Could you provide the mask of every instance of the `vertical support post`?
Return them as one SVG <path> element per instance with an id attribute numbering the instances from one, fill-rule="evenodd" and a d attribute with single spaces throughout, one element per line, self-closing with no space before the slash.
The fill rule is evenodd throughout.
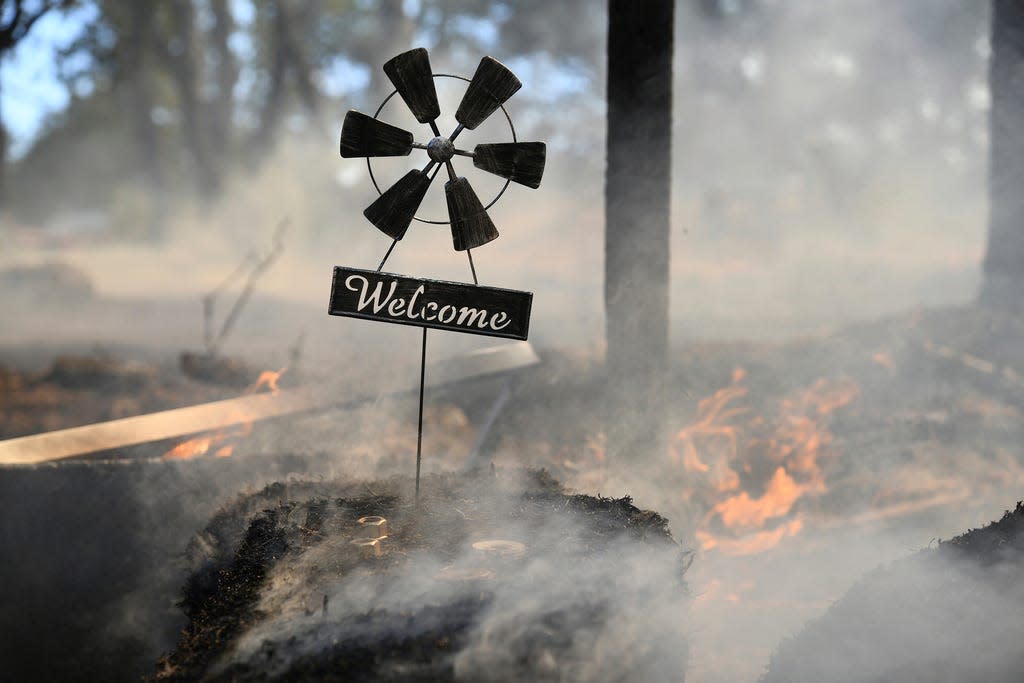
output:
<path id="1" fill-rule="evenodd" d="M 1017 0 L 994 0 L 991 4 L 991 53 L 989 67 L 989 86 L 992 100 L 989 116 L 990 135 L 988 244 L 983 266 L 983 281 L 979 303 L 991 308 L 1017 314 L 1024 313 L 1024 195 L 1021 191 L 1021 180 L 1024 175 L 1024 5 Z"/>
<path id="2" fill-rule="evenodd" d="M 424 400 L 425 368 L 426 343 L 427 339 L 427 328 L 423 326 L 422 331 L 421 360 L 419 392 L 418 423 L 416 464 L 415 487 L 415 503 L 418 507 L 419 501 L 421 463 L 422 455 L 423 415 Z"/>
<path id="3" fill-rule="evenodd" d="M 663 453 L 666 442 L 665 378 L 667 373 L 672 96 L 672 69 L 674 14 L 674 0 L 609 0 L 607 99 L 607 161 L 605 195 L 605 295 L 608 384 L 606 434 L 609 460 L 639 465 L 652 463 Z"/>

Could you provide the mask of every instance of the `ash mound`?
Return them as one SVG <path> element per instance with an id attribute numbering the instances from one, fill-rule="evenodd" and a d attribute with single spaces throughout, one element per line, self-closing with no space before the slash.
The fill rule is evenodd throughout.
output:
<path id="1" fill-rule="evenodd" d="M 176 651 L 161 660 L 155 680 L 296 681 L 683 680 L 686 663 L 685 614 L 689 600 L 683 577 L 690 558 L 672 538 L 663 516 L 636 508 L 630 500 L 568 494 L 544 472 L 491 473 L 426 477 L 418 506 L 407 478 L 363 484 L 307 483 L 271 486 L 222 511 L 196 540 L 191 551 L 199 566 L 187 582 L 182 606 L 190 622 Z M 373 525 L 359 522 L 369 516 L 386 518 L 386 529 Z M 375 544 L 359 540 L 385 533 Z"/>
<path id="2" fill-rule="evenodd" d="M 795 683 L 827 681 L 837 683 L 896 681 L 903 683 L 962 683 L 969 680 L 991 683 L 1016 683 L 1024 679 L 1024 508 L 1021 502 L 999 520 L 870 573 L 822 617 L 810 623 L 800 635 L 780 645 L 760 683 Z"/>

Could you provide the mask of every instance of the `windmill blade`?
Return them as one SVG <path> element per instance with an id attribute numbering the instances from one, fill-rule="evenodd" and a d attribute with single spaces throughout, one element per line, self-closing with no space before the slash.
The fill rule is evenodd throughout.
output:
<path id="1" fill-rule="evenodd" d="M 415 169 L 410 171 L 382 194 L 369 206 L 364 211 L 364 216 L 375 226 L 393 239 L 399 240 L 403 238 L 433 178 L 420 170 Z"/>
<path id="2" fill-rule="evenodd" d="M 383 69 L 410 110 L 420 123 L 428 123 L 438 118 L 440 110 L 428 54 L 424 48 L 417 48 L 398 55 L 384 64 Z"/>
<path id="3" fill-rule="evenodd" d="M 412 133 L 373 118 L 357 111 L 349 110 L 344 120 L 340 141 L 340 153 L 343 158 L 405 156 L 411 152 L 413 141 Z"/>
<path id="4" fill-rule="evenodd" d="M 467 129 L 473 130 L 479 125 L 516 92 L 521 88 L 521 82 L 508 68 L 490 56 L 485 56 L 481 60 L 476 72 L 470 82 L 456 113 L 456 120 Z"/>
<path id="5" fill-rule="evenodd" d="M 445 189 L 454 246 L 456 252 L 476 248 L 496 239 L 499 235 L 497 230 L 467 179 L 463 177 L 458 177 L 445 183 Z"/>
<path id="6" fill-rule="evenodd" d="M 515 142 L 511 143 L 481 144 L 475 147 L 473 157 L 475 167 L 534 189 L 540 186 L 544 170 L 546 157 L 546 145 L 542 142 Z"/>

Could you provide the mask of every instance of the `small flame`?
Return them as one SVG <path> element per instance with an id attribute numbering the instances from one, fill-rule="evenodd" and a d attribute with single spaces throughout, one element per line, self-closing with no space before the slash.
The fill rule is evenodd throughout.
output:
<path id="1" fill-rule="evenodd" d="M 799 484 L 789 475 L 783 467 L 777 467 L 763 495 L 755 500 L 745 490 L 717 504 L 713 509 L 713 514 L 718 515 L 727 527 L 735 529 L 760 529 L 768 520 L 788 514 L 797 500 L 806 492 L 807 487 Z"/>
<path id="2" fill-rule="evenodd" d="M 877 352 L 872 356 L 871 360 L 884 368 L 891 374 L 895 371 L 895 363 L 890 353 L 887 350 L 883 349 Z"/>
<path id="3" fill-rule="evenodd" d="M 230 457 L 234 452 L 235 444 L 219 445 L 226 441 L 243 438 L 251 434 L 253 427 L 253 421 L 243 416 L 235 416 L 241 418 L 241 423 L 236 427 L 229 429 L 222 429 L 195 437 L 179 443 L 163 454 L 164 459 L 188 459 L 205 455 L 210 452 L 216 446 L 221 446 L 212 452 L 214 457 Z M 268 370 L 261 372 L 255 383 L 244 391 L 242 395 L 249 395 L 257 393 L 262 389 L 267 389 L 272 396 L 277 396 L 280 391 L 278 383 L 288 368 L 284 367 L 277 371 Z"/>
<path id="4" fill-rule="evenodd" d="M 742 367 L 733 370 L 732 383 L 699 402 L 696 415 L 692 423 L 677 433 L 673 441 L 672 457 L 677 462 L 681 462 L 686 471 L 707 474 L 718 491 L 731 491 L 739 487 L 739 477 L 729 464 L 737 459 L 738 447 L 738 429 L 731 421 L 745 414 L 748 409 L 743 407 L 734 407 L 729 405 L 746 396 L 748 390 L 740 385 L 746 375 Z M 715 464 L 714 470 L 701 456 L 702 449 Z"/>
<path id="5" fill-rule="evenodd" d="M 697 531 L 696 536 L 703 550 L 717 549 L 721 553 L 732 556 L 744 556 L 762 553 L 776 546 L 785 537 L 795 536 L 804 527 L 801 519 L 794 519 L 789 522 L 772 530 L 763 531 L 748 535 L 738 539 L 733 539 L 716 536 L 707 532 Z"/>
<path id="6" fill-rule="evenodd" d="M 269 389 L 270 393 L 274 396 L 278 395 L 280 391 L 278 383 L 281 378 L 287 371 L 288 367 L 286 366 L 277 371 L 266 370 L 261 372 L 255 383 L 244 392 L 246 394 L 258 393 L 263 388 Z"/>
<path id="7" fill-rule="evenodd" d="M 207 436 L 203 437 L 197 437 L 187 440 L 176 445 L 164 454 L 162 458 L 171 459 L 187 459 L 203 455 L 208 452 L 215 440 L 215 436 Z"/>

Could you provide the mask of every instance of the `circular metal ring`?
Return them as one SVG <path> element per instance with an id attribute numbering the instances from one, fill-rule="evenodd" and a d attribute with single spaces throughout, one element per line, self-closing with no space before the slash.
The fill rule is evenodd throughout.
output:
<path id="1" fill-rule="evenodd" d="M 484 212 L 489 209 L 501 198 L 512 180 L 506 179 L 505 184 L 493 199 L 484 208 Z M 500 107 L 509 125 L 512 135 L 512 142 L 518 142 L 516 132 L 509 114 L 502 103 Z M 371 157 L 367 157 L 366 161 L 369 174 L 372 182 L 379 195 L 383 194 L 374 175 L 371 163 Z M 397 88 L 385 98 L 377 109 L 373 118 L 376 119 L 387 104 L 397 93 Z M 438 225 L 449 225 L 451 221 L 440 221 L 424 219 L 414 215 L 413 219 L 422 223 Z M 470 82 L 470 79 L 458 75 L 439 73 L 434 73 L 432 78 L 445 77 Z"/>

